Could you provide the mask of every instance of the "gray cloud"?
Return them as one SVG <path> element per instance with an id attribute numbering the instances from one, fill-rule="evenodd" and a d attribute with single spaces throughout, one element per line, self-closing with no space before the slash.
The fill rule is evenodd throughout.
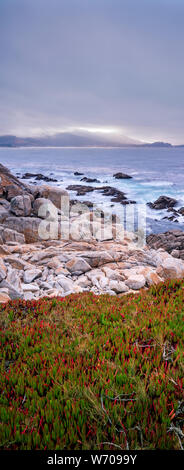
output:
<path id="1" fill-rule="evenodd" d="M 183 134 L 184 114 L 184 95 L 183 91 L 184 73 L 183 53 L 184 35 L 183 23 L 184 17 L 184 3 L 179 0 L 106 0 L 1 0 L 0 5 L 0 133 L 12 133 L 25 134 L 54 129 L 83 126 L 118 126 L 132 138 L 149 139 L 164 139 L 179 143 L 184 142 Z"/>

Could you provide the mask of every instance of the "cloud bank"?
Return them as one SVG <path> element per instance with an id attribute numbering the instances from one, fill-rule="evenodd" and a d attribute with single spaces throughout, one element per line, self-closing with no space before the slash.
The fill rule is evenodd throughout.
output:
<path id="1" fill-rule="evenodd" d="M 184 2 L 179 0 L 89 0 L 1 0 L 0 5 L 0 134 L 15 134 L 19 136 L 30 136 L 82 128 L 93 129 L 112 128 L 120 134 L 136 140 L 148 141 L 159 140 L 166 140 L 177 144 L 184 143 L 184 95 L 183 91 L 184 75 L 183 49 L 184 39 Z"/>

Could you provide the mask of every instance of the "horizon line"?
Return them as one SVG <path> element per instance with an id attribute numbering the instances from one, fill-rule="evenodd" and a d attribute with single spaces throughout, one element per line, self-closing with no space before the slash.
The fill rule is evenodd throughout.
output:
<path id="1" fill-rule="evenodd" d="M 118 146 L 119 145 L 109 146 L 89 146 L 59 146 L 50 145 L 52 146 L 40 145 L 17 145 L 13 146 L 9 145 L 1 145 L 0 143 L 0 149 L 6 148 L 11 149 L 22 149 L 29 148 L 27 149 L 36 148 L 52 148 L 73 149 L 96 149 L 100 148 L 105 149 L 114 149 L 129 148 L 133 147 L 140 148 L 144 147 L 159 148 L 163 149 L 167 148 L 167 149 L 171 148 L 184 147 L 184 144 L 174 144 L 166 143 L 166 145 L 154 146 L 155 142 L 151 143 L 137 144 L 126 144 Z"/>

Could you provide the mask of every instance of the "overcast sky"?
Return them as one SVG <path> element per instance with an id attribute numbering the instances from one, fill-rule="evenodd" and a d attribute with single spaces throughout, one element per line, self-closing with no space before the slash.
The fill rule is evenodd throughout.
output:
<path id="1" fill-rule="evenodd" d="M 85 129 L 119 133 L 128 137 L 145 141 L 162 140 L 184 144 L 184 0 L 0 0 L 0 135 L 12 133 L 22 136 L 66 130 Z"/>

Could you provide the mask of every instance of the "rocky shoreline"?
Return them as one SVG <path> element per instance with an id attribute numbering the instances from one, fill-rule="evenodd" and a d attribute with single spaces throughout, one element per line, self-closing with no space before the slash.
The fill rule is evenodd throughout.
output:
<path id="1" fill-rule="evenodd" d="M 140 288 L 145 288 L 170 278 L 182 278 L 184 274 L 184 262 L 174 258 L 162 249 L 157 251 L 149 248 L 137 249 L 131 237 L 127 235 L 123 242 L 89 242 L 73 242 L 51 241 L 43 243 L 27 244 L 18 244 L 11 242 L 0 246 L 0 301 L 2 302 L 17 298 L 23 298 L 27 300 L 34 298 L 64 296 L 74 292 L 92 291 L 96 294 L 108 294 L 120 296 L 130 292 L 137 292 Z"/>
<path id="2" fill-rule="evenodd" d="M 78 184 L 80 183 L 69 185 L 65 189 L 69 191 L 75 192 L 77 196 L 82 196 L 95 191 L 98 191 L 105 196 L 110 196 L 113 203 L 119 203 L 122 205 L 132 204 L 136 204 L 136 201 L 129 200 L 124 192 L 112 186 L 91 186 L 91 183 L 102 183 L 98 179 L 85 176 L 82 172 L 75 171 L 73 176 L 83 176 L 80 178 L 80 182 L 90 183 L 90 185 Z M 147 206 L 151 208 L 155 213 L 155 217 L 157 217 L 156 212 L 164 210 L 165 214 L 162 218 L 162 220 L 166 220 L 177 223 L 183 219 L 184 215 L 184 206 L 178 207 L 182 204 L 174 198 L 162 195 L 156 200 L 151 202 L 147 202 Z M 52 177 L 54 173 L 50 173 L 50 176 L 47 176 L 40 173 L 29 173 L 27 172 L 21 176 L 20 173 L 16 173 L 19 178 L 21 177 L 22 180 L 29 179 L 34 179 L 31 184 L 37 185 L 37 181 L 40 181 L 56 183 L 63 181 L 62 179 L 57 179 Z M 121 172 L 119 172 L 112 175 L 117 180 L 129 180 L 134 177 Z M 91 201 L 86 201 L 88 207 L 90 207 Z M 114 204 L 110 205 L 113 206 Z"/>
<path id="3" fill-rule="evenodd" d="M 11 299 L 21 298 L 26 300 L 47 297 L 65 296 L 71 293 L 89 291 L 99 294 L 108 294 L 121 296 L 127 293 L 134 292 L 170 278 L 184 278 L 184 236 L 183 232 L 154 235 L 150 235 L 147 240 L 147 245 L 139 246 L 137 234 L 122 233 L 122 227 L 115 218 L 111 227 L 106 224 L 106 214 L 101 218 L 93 220 L 93 232 L 88 230 L 92 223 L 91 214 L 76 214 L 75 207 L 78 201 L 70 201 L 70 236 L 68 240 L 62 239 L 62 229 L 59 235 L 59 239 L 52 239 L 44 240 L 39 237 L 38 229 L 44 217 L 39 208 L 45 203 L 52 203 L 56 209 L 59 219 L 65 220 L 64 215 L 61 210 L 61 196 L 68 196 L 67 192 L 57 188 L 44 185 L 35 187 L 22 183 L 0 164 L 0 302 L 5 302 Z M 114 188 L 106 187 L 113 198 L 123 197 L 122 202 L 127 200 L 125 194 L 111 193 Z"/>
<path id="4" fill-rule="evenodd" d="M 183 232 L 179 230 L 172 230 L 174 231 L 169 231 L 164 233 L 156 234 L 150 234 L 147 238 L 147 244 L 152 248 L 158 250 L 156 249 L 162 248 L 169 253 L 175 258 L 179 258 L 183 260 L 184 260 L 184 232 Z"/>

